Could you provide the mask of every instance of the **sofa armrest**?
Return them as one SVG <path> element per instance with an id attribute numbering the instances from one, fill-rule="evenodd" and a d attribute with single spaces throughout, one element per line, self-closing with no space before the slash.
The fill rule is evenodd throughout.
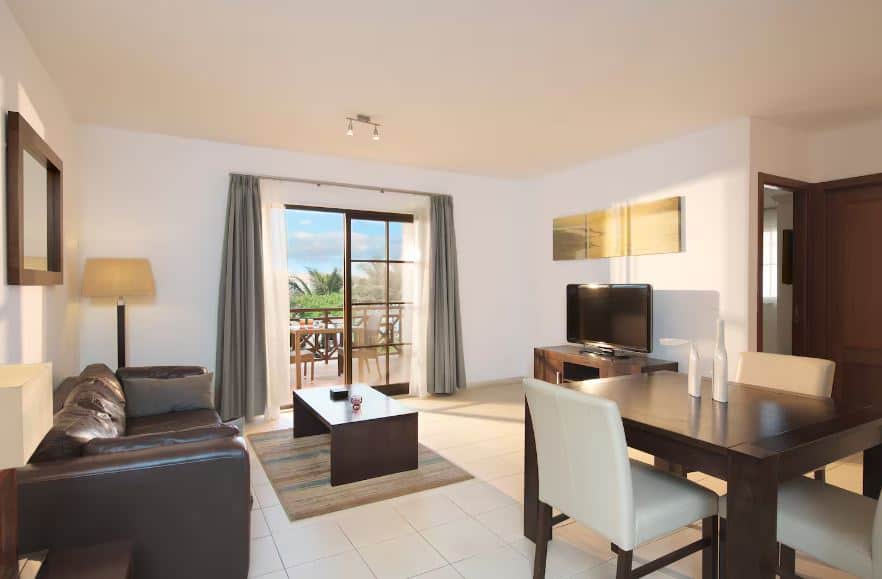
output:
<path id="1" fill-rule="evenodd" d="M 122 380 L 129 378 L 156 378 L 160 379 L 169 378 L 177 378 L 203 374 L 207 373 L 207 368 L 200 366 L 186 366 L 167 365 L 163 366 L 140 366 L 119 368 L 116 373 L 118 378 Z"/>
<path id="2" fill-rule="evenodd" d="M 228 579 L 244 579 L 248 574 L 250 531 L 250 478 L 249 457 L 242 437 L 230 437 L 193 443 L 54 461 L 26 466 L 17 470 L 19 505 L 19 540 L 21 552 L 124 540 L 133 540 L 135 568 L 139 578 L 218 577 Z"/>
<path id="3" fill-rule="evenodd" d="M 200 426 L 165 432 L 106 438 L 94 438 L 83 445 L 82 452 L 84 456 L 125 452 L 129 452 L 159 447 L 193 443 L 238 436 L 240 429 L 230 425 L 218 424 L 214 425 Z"/>

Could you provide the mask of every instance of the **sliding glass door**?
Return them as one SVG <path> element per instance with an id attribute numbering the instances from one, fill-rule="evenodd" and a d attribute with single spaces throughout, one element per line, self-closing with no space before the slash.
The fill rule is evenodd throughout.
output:
<path id="1" fill-rule="evenodd" d="M 406 392 L 410 379 L 411 339 L 415 266 L 413 262 L 413 215 L 347 211 L 346 283 L 348 340 L 347 375 L 353 383 L 366 383 L 391 393 Z"/>
<path id="2" fill-rule="evenodd" d="M 411 343 L 415 285 L 415 247 L 413 215 L 320 207 L 287 206 L 287 221 L 291 343 L 292 388 L 358 383 L 370 384 L 387 393 L 406 393 L 410 383 Z"/>

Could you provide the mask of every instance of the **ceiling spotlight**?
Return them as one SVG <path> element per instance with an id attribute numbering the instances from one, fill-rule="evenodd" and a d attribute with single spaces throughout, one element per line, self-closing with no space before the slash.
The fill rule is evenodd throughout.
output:
<path id="1" fill-rule="evenodd" d="M 372 140 L 376 141 L 380 140 L 379 128 L 380 124 L 373 121 L 369 115 L 359 114 L 354 117 L 346 117 L 347 123 L 347 127 L 346 134 L 353 137 L 354 133 L 353 123 L 357 122 L 373 126 L 372 136 Z"/>

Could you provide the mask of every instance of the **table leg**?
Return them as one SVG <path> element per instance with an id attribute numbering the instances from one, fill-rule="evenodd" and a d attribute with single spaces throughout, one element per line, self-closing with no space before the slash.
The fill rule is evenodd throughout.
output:
<path id="1" fill-rule="evenodd" d="M 292 407 L 294 420 L 293 437 L 296 438 L 328 433 L 329 429 L 318 419 L 310 407 L 301 400 L 298 395 L 294 394 Z"/>
<path id="2" fill-rule="evenodd" d="M 864 450 L 863 457 L 863 495 L 871 498 L 875 500 L 879 498 L 882 487 L 882 445 L 878 445 Z"/>
<path id="3" fill-rule="evenodd" d="M 539 507 L 538 488 L 538 468 L 535 441 L 529 408 L 525 401 L 525 443 L 524 466 L 524 536 L 535 542 L 537 534 L 537 515 Z"/>
<path id="4" fill-rule="evenodd" d="M 0 577 L 9 578 L 18 577 L 18 515 L 16 477 L 16 470 L 11 468 L 0 470 Z"/>
<path id="5" fill-rule="evenodd" d="M 359 481 L 390 474 L 418 469 L 418 414 L 410 414 L 379 420 L 357 422 L 336 426 L 331 433 L 331 485 L 335 486 Z"/>
<path id="6" fill-rule="evenodd" d="M 295 387 L 299 390 L 302 386 L 301 369 L 302 365 L 301 358 L 301 353 L 299 341 L 299 336 L 295 343 L 294 353 L 295 361 Z"/>
<path id="7" fill-rule="evenodd" d="M 737 578 L 773 579 L 776 574 L 778 555 L 776 536 L 778 483 L 777 478 L 777 458 L 773 456 L 768 458 L 758 458 L 731 451 L 729 457 L 726 535 L 725 550 L 726 577 Z"/>

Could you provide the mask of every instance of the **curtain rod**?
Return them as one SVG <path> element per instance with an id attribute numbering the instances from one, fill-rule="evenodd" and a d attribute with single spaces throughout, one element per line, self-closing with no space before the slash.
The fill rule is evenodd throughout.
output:
<path id="1" fill-rule="evenodd" d="M 386 187 L 381 187 L 330 181 L 325 181 L 266 175 L 257 175 L 244 173 L 230 172 L 229 175 L 252 176 L 261 179 L 309 184 L 315 185 L 319 187 L 324 186 L 329 186 L 372 191 L 382 193 L 393 193 L 433 197 L 441 194 L 413 190 L 401 189 Z"/>

